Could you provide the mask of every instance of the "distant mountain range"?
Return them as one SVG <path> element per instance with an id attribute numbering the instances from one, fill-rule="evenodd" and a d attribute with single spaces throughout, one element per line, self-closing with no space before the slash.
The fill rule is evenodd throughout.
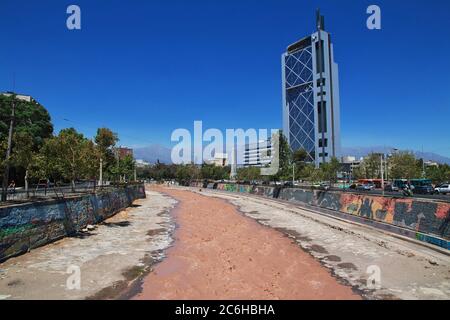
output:
<path id="1" fill-rule="evenodd" d="M 172 163 L 171 158 L 171 149 L 157 144 L 154 144 L 149 146 L 140 148 L 134 148 L 134 157 L 137 159 L 141 159 L 153 164 L 159 160 L 159 162 L 168 164 Z"/>
<path id="2" fill-rule="evenodd" d="M 150 163 L 156 163 L 159 159 L 159 162 L 168 164 L 172 162 L 171 159 L 171 149 L 167 147 L 158 144 L 154 144 L 149 146 L 140 148 L 135 148 L 134 151 L 135 158 L 144 160 Z M 346 156 L 354 156 L 357 158 L 363 157 L 367 155 L 372 152 L 376 152 L 388 154 L 392 152 L 394 148 L 392 147 L 376 146 L 371 147 L 342 147 L 342 154 Z M 412 151 L 417 158 L 422 158 L 426 160 L 434 161 L 440 163 L 445 163 L 450 164 L 450 157 L 446 157 L 435 153 L 427 152 Z"/>
<path id="3" fill-rule="evenodd" d="M 391 147 L 377 146 L 371 147 L 342 147 L 342 155 L 347 156 L 354 156 L 358 159 L 367 155 L 373 152 L 379 153 L 383 153 L 387 154 L 392 153 L 395 148 Z M 423 159 L 440 163 L 450 164 L 450 157 L 443 156 L 435 153 L 427 152 L 423 152 L 411 150 L 407 151 L 413 152 L 416 158 Z"/>

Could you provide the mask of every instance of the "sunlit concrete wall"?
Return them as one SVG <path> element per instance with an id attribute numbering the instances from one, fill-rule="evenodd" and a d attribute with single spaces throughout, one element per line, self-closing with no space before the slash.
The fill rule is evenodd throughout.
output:
<path id="1" fill-rule="evenodd" d="M 30 250 L 61 238 L 75 234 L 89 224 L 96 224 L 110 217 L 116 213 L 131 205 L 134 200 L 145 197 L 145 190 L 144 185 L 132 185 L 94 194 L 73 197 L 64 199 L 44 201 L 4 207 L 0 208 L 0 262 L 10 257 L 24 253 Z"/>

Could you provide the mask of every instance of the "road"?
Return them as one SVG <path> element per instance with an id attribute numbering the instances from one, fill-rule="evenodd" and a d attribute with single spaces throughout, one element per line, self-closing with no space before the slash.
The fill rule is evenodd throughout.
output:
<path id="1" fill-rule="evenodd" d="M 109 219 L 89 233 L 61 240 L 0 264 L 0 299 L 446 299 L 450 299 L 450 256 L 427 247 L 391 236 L 378 230 L 321 215 L 291 204 L 249 195 L 191 188 L 152 186 L 147 189 L 147 198 L 136 201 L 134 206 Z M 80 288 L 68 288 L 68 280 L 73 275 L 67 273 L 72 266 L 80 269 Z"/>

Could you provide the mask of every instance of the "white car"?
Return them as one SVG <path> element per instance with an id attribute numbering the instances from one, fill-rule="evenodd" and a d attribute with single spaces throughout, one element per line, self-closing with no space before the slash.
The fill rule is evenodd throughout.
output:
<path id="1" fill-rule="evenodd" d="M 442 184 L 438 186 L 435 189 L 435 193 L 442 194 L 446 195 L 444 194 L 450 193 L 450 184 Z"/>

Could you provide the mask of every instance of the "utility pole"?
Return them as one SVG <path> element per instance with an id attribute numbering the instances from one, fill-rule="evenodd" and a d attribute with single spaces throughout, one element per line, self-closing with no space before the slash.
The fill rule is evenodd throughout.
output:
<path id="1" fill-rule="evenodd" d="M 12 97 L 12 108 L 10 124 L 8 137 L 8 141 L 7 152 L 6 154 L 4 171 L 2 187 L 2 193 L 1 200 L 3 201 L 7 201 L 7 193 L 9 178 L 9 173 L 10 167 L 9 162 L 11 154 L 12 146 L 12 141 L 13 131 L 15 119 L 15 94 L 13 94 Z"/>
<path id="2" fill-rule="evenodd" d="M 425 164 L 424 151 L 423 144 L 422 146 L 422 178 L 425 178 L 426 173 L 425 172 Z"/>
<path id="3" fill-rule="evenodd" d="M 294 187 L 295 179 L 295 162 L 293 162 L 292 169 L 292 184 Z"/>
<path id="4" fill-rule="evenodd" d="M 385 171 L 386 181 L 389 181 L 388 172 L 389 172 L 388 169 L 388 165 L 389 155 L 387 155 L 385 159 Z"/>
<path id="5" fill-rule="evenodd" d="M 103 160 L 104 159 L 100 158 L 100 170 L 99 179 L 100 181 L 99 182 L 101 188 L 103 185 Z"/>

